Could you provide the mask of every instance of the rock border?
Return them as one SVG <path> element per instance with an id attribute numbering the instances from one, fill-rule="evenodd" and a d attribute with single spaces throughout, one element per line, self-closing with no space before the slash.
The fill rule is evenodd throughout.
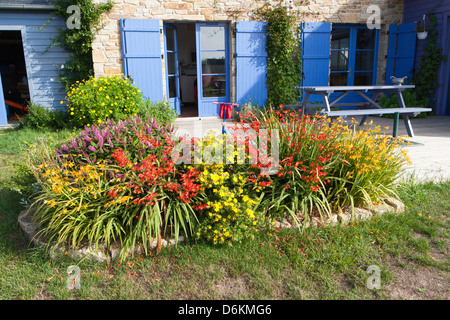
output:
<path id="1" fill-rule="evenodd" d="M 374 203 L 364 207 L 355 207 L 352 212 L 352 208 L 347 208 L 339 213 L 332 213 L 326 220 L 322 221 L 318 218 L 314 217 L 299 226 L 307 228 L 309 227 L 330 226 L 339 225 L 337 224 L 346 225 L 354 221 L 362 221 L 371 219 L 374 216 L 381 215 L 390 212 L 399 214 L 405 211 L 405 205 L 400 200 L 393 198 L 383 198 L 381 203 Z M 285 218 L 281 221 L 274 221 L 274 226 L 277 228 L 293 228 L 292 224 Z"/>
<path id="2" fill-rule="evenodd" d="M 351 208 L 347 208 L 342 212 L 338 214 L 333 214 L 323 222 L 318 217 L 314 217 L 309 221 L 305 222 L 305 227 L 333 226 L 339 224 L 346 225 L 355 220 L 368 220 L 374 216 L 383 214 L 389 212 L 397 213 L 398 214 L 404 212 L 405 206 L 402 202 L 394 198 L 384 198 L 380 204 L 372 204 L 363 208 L 357 207 L 353 209 L 353 214 Z M 52 259 L 60 255 L 66 254 L 70 257 L 76 260 L 87 258 L 102 262 L 110 262 L 118 258 L 121 247 L 119 243 L 114 243 L 108 248 L 103 245 L 96 247 L 82 246 L 77 249 L 67 249 L 62 246 L 50 246 L 49 254 Z M 29 208 L 24 210 L 19 214 L 18 219 L 19 227 L 25 236 L 33 245 L 47 247 L 48 243 L 44 238 L 38 236 L 39 228 L 39 224 L 32 221 L 33 217 L 34 211 Z M 186 237 L 180 236 L 176 242 L 175 239 L 161 239 L 161 247 L 174 246 L 184 241 Z M 292 225 L 285 217 L 281 222 L 276 220 L 274 223 L 274 228 L 292 228 Z M 157 240 L 154 240 L 149 249 L 154 251 L 158 246 Z M 143 252 L 143 248 L 136 246 L 135 253 Z"/>
<path id="3" fill-rule="evenodd" d="M 38 235 L 39 231 L 39 224 L 33 221 L 34 211 L 29 208 L 19 213 L 18 220 L 19 228 L 30 243 L 35 246 L 40 246 L 49 247 L 49 254 L 52 259 L 62 255 L 67 255 L 76 260 L 80 260 L 85 258 L 101 262 L 110 262 L 116 260 L 118 257 L 122 246 L 118 243 L 114 243 L 109 247 L 102 245 L 97 247 L 84 245 L 76 249 L 69 248 L 68 249 L 60 245 L 49 245 L 47 241 L 44 237 Z M 161 239 L 160 247 L 164 247 L 173 246 L 184 241 L 185 237 L 180 235 L 177 242 L 175 239 Z M 156 250 L 158 247 L 158 241 L 155 239 L 149 247 L 149 250 Z M 144 250 L 141 246 L 136 246 L 134 250 L 135 253 L 143 252 Z"/>

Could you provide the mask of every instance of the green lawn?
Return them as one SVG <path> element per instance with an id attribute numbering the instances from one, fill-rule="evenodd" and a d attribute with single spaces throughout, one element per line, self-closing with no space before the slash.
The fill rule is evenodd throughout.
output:
<path id="1" fill-rule="evenodd" d="M 345 226 L 308 229 L 303 233 L 298 230 L 277 230 L 270 233 L 261 233 L 256 240 L 231 247 L 212 246 L 205 243 L 188 241 L 177 247 L 163 249 L 158 255 L 140 256 L 107 264 L 83 261 L 78 264 L 81 270 L 81 289 L 68 291 L 66 284 L 68 277 L 67 268 L 78 263 L 67 257 L 51 260 L 43 248 L 30 247 L 18 230 L 17 217 L 23 207 L 21 194 L 13 190 L 26 175 L 19 159 L 23 145 L 32 142 L 38 135 L 53 139 L 63 138 L 69 136 L 69 131 L 56 132 L 26 130 L 0 130 L 0 299 L 412 299 L 450 299 L 449 276 L 450 182 L 438 184 L 422 184 L 406 183 L 400 186 L 398 191 L 408 210 L 401 214 L 388 214 Z M 366 271 L 371 264 L 381 269 L 381 290 L 369 289 L 366 282 L 370 276 Z"/>

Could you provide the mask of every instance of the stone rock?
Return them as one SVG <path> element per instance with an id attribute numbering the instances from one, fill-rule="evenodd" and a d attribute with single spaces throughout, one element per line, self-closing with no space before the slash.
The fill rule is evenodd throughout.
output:
<path id="1" fill-rule="evenodd" d="M 332 214 L 329 218 L 324 221 L 323 224 L 325 226 L 334 226 L 338 224 L 339 224 L 338 215 L 336 214 Z"/>
<path id="2" fill-rule="evenodd" d="M 288 222 L 286 218 L 283 218 L 282 222 L 281 222 L 277 220 L 274 221 L 274 225 L 272 225 L 276 228 L 292 228 L 292 225 Z"/>
<path id="3" fill-rule="evenodd" d="M 107 247 L 104 245 L 100 245 L 96 248 L 95 246 L 82 245 L 75 249 L 66 249 L 65 247 L 57 245 L 49 246 L 49 254 L 52 259 L 56 258 L 58 256 L 66 254 L 70 257 L 76 260 L 79 260 L 84 258 L 101 262 L 109 262 L 118 258 L 121 248 L 120 243 L 116 242 Z M 39 236 L 39 224 L 32 221 L 34 213 L 32 210 L 24 210 L 19 214 L 18 221 L 20 229 L 29 242 L 37 246 L 48 246 L 48 242 L 41 236 Z M 186 237 L 179 236 L 177 241 L 174 239 L 167 240 L 163 239 L 161 241 L 162 247 L 173 246 L 184 241 Z M 140 246 L 136 246 L 134 249 L 130 249 L 130 254 L 132 250 L 137 254 L 143 250 Z M 156 248 L 157 244 L 157 240 L 154 240 L 149 249 L 151 250 Z"/>
<path id="4" fill-rule="evenodd" d="M 350 214 L 346 212 L 342 212 L 337 215 L 337 219 L 341 225 L 346 225 L 350 222 L 352 217 L 351 214 Z"/>
<path id="5" fill-rule="evenodd" d="M 373 213 L 373 215 L 381 215 L 388 212 L 392 212 L 393 210 L 393 208 L 389 205 L 386 203 L 381 203 L 377 204 L 372 204 L 363 208 Z"/>
<path id="6" fill-rule="evenodd" d="M 354 207 L 354 214 L 353 218 L 356 220 L 367 220 L 371 218 L 372 216 L 372 212 L 363 208 L 356 207 L 355 209 Z"/>
<path id="7" fill-rule="evenodd" d="M 401 213 L 405 211 L 405 205 L 399 200 L 391 197 L 389 198 L 383 199 L 385 203 L 392 207 L 393 208 L 395 213 Z"/>

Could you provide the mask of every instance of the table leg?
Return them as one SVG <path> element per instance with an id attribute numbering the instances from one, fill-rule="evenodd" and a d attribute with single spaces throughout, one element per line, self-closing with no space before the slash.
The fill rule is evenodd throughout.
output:
<path id="1" fill-rule="evenodd" d="M 360 123 L 359 126 L 362 126 L 366 121 L 368 117 L 367 115 L 364 115 L 363 118 L 362 118 Z"/>
<path id="2" fill-rule="evenodd" d="M 325 105 L 327 111 L 331 111 L 330 106 L 328 94 L 325 93 L 321 95 Z"/>
<path id="3" fill-rule="evenodd" d="M 403 117 L 404 122 L 407 132 L 410 137 L 414 137 L 414 135 L 410 120 L 408 116 L 404 114 L 402 117 Z M 399 105 L 402 108 L 406 108 L 406 107 L 401 91 L 400 91 L 396 93 L 396 94 Z"/>
<path id="4" fill-rule="evenodd" d="M 310 93 L 308 92 L 306 92 L 303 100 L 302 107 L 302 115 L 305 115 L 307 110 L 307 103 L 309 99 Z"/>
<path id="5" fill-rule="evenodd" d="M 393 132 L 393 137 L 396 138 L 398 134 L 398 126 L 399 118 L 399 114 L 397 111 L 394 115 L 394 119 Z"/>

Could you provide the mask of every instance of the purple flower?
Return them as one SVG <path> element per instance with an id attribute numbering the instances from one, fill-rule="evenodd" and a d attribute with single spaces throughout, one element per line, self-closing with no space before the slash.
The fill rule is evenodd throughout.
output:
<path id="1" fill-rule="evenodd" d="M 71 137 L 71 146 L 72 148 L 77 150 L 78 148 L 78 142 L 75 138 Z"/>
<path id="2" fill-rule="evenodd" d="M 100 149 L 103 145 L 104 140 L 102 136 L 99 136 L 98 142 L 98 146 Z"/>
<path id="3" fill-rule="evenodd" d="M 88 145 L 88 149 L 93 152 L 96 152 L 97 151 L 94 147 L 90 145 L 89 147 Z"/>
<path id="4" fill-rule="evenodd" d="M 114 146 L 110 138 L 111 137 L 107 137 L 107 141 L 111 148 L 114 148 Z"/>
<path id="5" fill-rule="evenodd" d="M 69 152 L 70 149 L 69 149 L 64 143 L 61 147 L 64 152 Z"/>
<path id="6" fill-rule="evenodd" d="M 86 136 L 88 135 L 84 136 L 85 140 L 88 142 L 92 142 L 92 139 L 88 136 Z"/>

